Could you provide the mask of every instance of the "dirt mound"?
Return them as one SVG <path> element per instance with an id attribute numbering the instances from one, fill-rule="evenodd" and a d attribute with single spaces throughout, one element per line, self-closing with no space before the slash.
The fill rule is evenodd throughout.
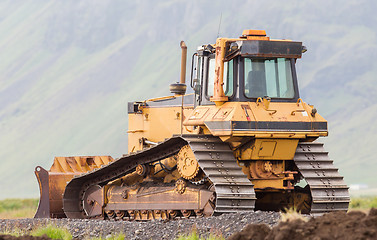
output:
<path id="1" fill-rule="evenodd" d="M 18 237 L 9 235 L 0 235 L 0 240 L 49 240 L 52 238 L 44 237 L 36 237 L 28 235 Z"/>
<path id="2" fill-rule="evenodd" d="M 271 230 L 267 225 L 261 224 L 247 226 L 240 232 L 234 234 L 227 240 L 280 240 L 287 239 L 294 240 L 309 239 L 313 240 L 342 239 L 377 239 L 377 209 L 371 209 L 368 215 L 362 212 L 354 211 L 348 213 L 340 212 L 330 213 L 320 217 L 312 218 L 307 222 L 300 220 L 289 221 L 280 223 Z"/>

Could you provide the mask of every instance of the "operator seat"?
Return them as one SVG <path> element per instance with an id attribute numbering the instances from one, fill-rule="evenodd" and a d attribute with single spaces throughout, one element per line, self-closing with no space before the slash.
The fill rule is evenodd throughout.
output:
<path id="1" fill-rule="evenodd" d="M 260 70 L 251 70 L 253 71 L 249 71 L 247 79 L 248 86 L 249 92 L 248 97 L 254 98 L 263 97 L 267 96 L 266 83 L 265 72 Z"/>

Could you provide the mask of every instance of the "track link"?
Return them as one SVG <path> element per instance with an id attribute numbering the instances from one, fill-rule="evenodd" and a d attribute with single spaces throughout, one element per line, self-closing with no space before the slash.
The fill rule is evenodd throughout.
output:
<path id="1" fill-rule="evenodd" d="M 185 145 L 189 144 L 193 151 L 203 171 L 212 182 L 214 186 L 216 194 L 216 207 L 213 214 L 219 214 L 228 212 L 249 211 L 254 210 L 256 197 L 252 184 L 243 173 L 241 169 L 238 165 L 228 144 L 223 142 L 217 137 L 202 135 L 184 135 L 173 137 L 162 142 L 157 145 L 139 152 L 128 154 L 100 168 L 73 178 L 67 185 L 63 197 L 63 208 L 65 213 L 68 218 L 87 218 L 83 206 L 83 201 L 84 195 L 87 189 L 94 185 L 103 186 L 109 182 L 118 178 L 122 177 L 131 172 L 140 164 L 146 164 L 161 160 L 177 153 Z"/>
<path id="2" fill-rule="evenodd" d="M 83 199 L 85 191 L 94 185 L 104 186 L 109 182 L 118 178 L 122 177 L 131 172 L 140 164 L 146 164 L 164 159 L 177 153 L 187 142 L 183 139 L 179 137 L 173 137 L 157 145 L 139 152 L 128 154 L 100 168 L 73 178 L 67 185 L 63 197 L 63 208 L 65 213 L 68 218 L 87 218 L 83 208 Z"/>
<path id="3" fill-rule="evenodd" d="M 344 181 L 342 176 L 339 175 L 338 170 L 333 164 L 323 146 L 323 143 L 315 143 L 299 142 L 294 158 L 294 161 L 300 172 L 309 186 L 312 197 L 311 212 L 312 215 L 320 215 L 327 212 L 338 211 L 347 211 L 350 199 L 348 188 Z"/>
<path id="4" fill-rule="evenodd" d="M 201 168 L 214 185 L 216 196 L 215 214 L 219 214 L 229 212 L 250 211 L 254 211 L 255 202 L 256 198 L 253 185 L 238 165 L 233 153 L 228 144 L 223 142 L 217 137 L 209 135 L 194 136 L 192 135 L 183 135 L 182 137 L 188 142 Z"/>

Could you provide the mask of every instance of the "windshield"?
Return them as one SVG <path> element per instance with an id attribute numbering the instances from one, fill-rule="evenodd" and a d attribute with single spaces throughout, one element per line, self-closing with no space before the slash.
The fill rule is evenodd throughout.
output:
<path id="1" fill-rule="evenodd" d="M 244 88 L 246 97 L 251 98 L 265 97 L 267 96 L 271 98 L 295 98 L 292 76 L 291 63 L 290 59 L 283 58 L 265 59 L 258 59 L 244 58 L 244 68 L 245 84 Z"/>

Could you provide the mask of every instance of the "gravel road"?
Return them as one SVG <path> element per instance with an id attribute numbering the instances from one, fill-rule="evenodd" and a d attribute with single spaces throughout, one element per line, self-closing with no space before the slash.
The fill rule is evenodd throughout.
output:
<path id="1" fill-rule="evenodd" d="M 75 239 L 84 239 L 90 237 L 101 237 L 105 238 L 110 235 L 122 232 L 126 235 L 126 239 L 175 239 L 182 234 L 190 234 L 194 228 L 200 236 L 206 237 L 211 233 L 226 238 L 234 233 L 242 230 L 247 224 L 254 223 L 265 223 L 271 226 L 276 225 L 281 215 L 275 212 L 267 212 L 255 211 L 257 212 L 225 214 L 219 216 L 206 218 L 186 219 L 173 220 L 169 221 L 157 220 L 147 222 L 129 221 L 114 221 L 92 220 L 64 219 L 20 219 L 14 220 L 0 219 L 0 232 L 11 231 L 18 228 L 25 232 L 29 232 L 36 228 L 45 226 L 49 224 L 55 225 L 59 227 L 66 227 Z"/>

